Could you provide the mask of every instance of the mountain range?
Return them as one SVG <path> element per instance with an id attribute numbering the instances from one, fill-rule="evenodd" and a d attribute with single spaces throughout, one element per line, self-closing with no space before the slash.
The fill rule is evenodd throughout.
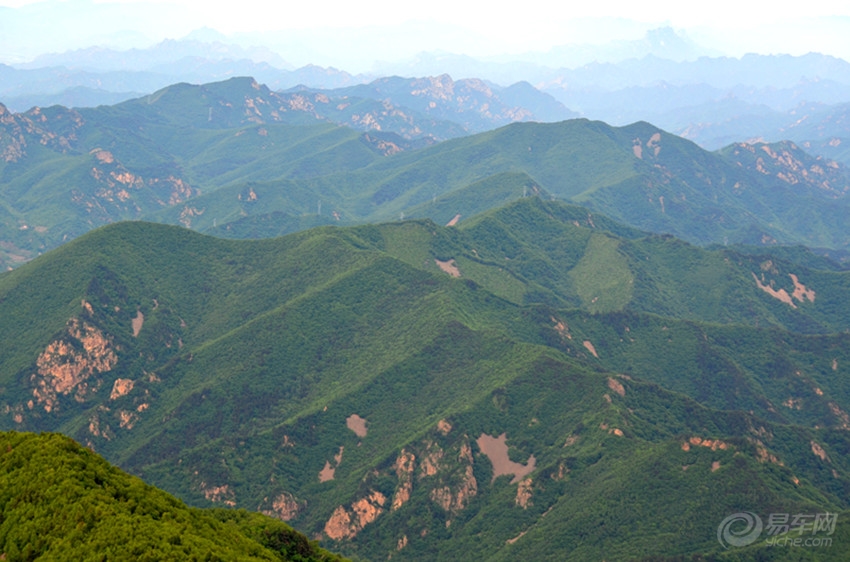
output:
<path id="1" fill-rule="evenodd" d="M 520 115 L 520 120 L 557 121 L 573 116 L 605 121 L 616 126 L 644 120 L 713 150 L 748 139 L 769 142 L 792 140 L 814 153 L 850 164 L 844 150 L 834 150 L 837 144 L 850 142 L 846 122 L 839 118 L 850 98 L 850 66 L 842 59 L 815 53 L 798 56 L 746 54 L 735 59 L 699 47 L 685 35 L 668 27 L 648 31 L 643 39 L 602 46 L 567 45 L 539 53 L 481 60 L 451 53 L 422 53 L 407 62 L 381 64 L 368 73 L 351 73 L 336 68 L 311 65 L 295 68 L 267 47 L 243 47 L 213 30 L 201 30 L 181 40 L 168 40 L 146 49 L 119 50 L 97 47 L 40 56 L 25 64 L 0 65 L 0 101 L 15 113 L 59 103 L 70 108 L 111 104 L 145 95 L 180 81 L 198 84 L 249 75 L 276 91 L 298 89 L 353 96 L 390 104 L 389 111 L 424 114 L 461 125 L 462 129 L 439 127 L 425 132 L 441 139 L 492 129 L 507 123 L 505 115 Z M 471 99 L 460 114 L 417 104 L 427 98 L 417 93 L 421 83 L 453 83 Z M 499 99 L 508 89 L 523 95 L 499 108 Z M 352 117 L 335 115 L 331 108 L 325 108 L 326 117 L 338 122 Z M 475 114 L 468 108 L 494 105 Z M 483 99 L 484 89 L 496 94 Z M 818 123 L 816 131 L 808 123 Z"/>
<path id="2" fill-rule="evenodd" d="M 0 104 L 0 482 L 0 560 L 89 555 L 330 560 L 336 551 L 355 560 L 845 560 L 850 542 L 850 384 L 850 182 L 846 104 L 850 75 L 846 61 L 821 56 L 710 58 L 685 38 L 663 29 L 640 43 L 614 46 L 641 54 L 571 69 L 490 60 L 490 71 L 535 71 L 534 78 L 501 86 L 485 77 L 453 79 L 446 71 L 377 77 L 315 67 L 293 70 L 273 52 L 225 45 L 212 31 L 143 51 L 85 50 L 35 61 L 30 68 L 0 66 L 0 81 L 24 111 Z M 803 530 L 771 527 L 782 516 L 815 520 L 809 530 L 826 548 L 781 550 L 764 539 L 799 537 Z M 745 513 L 769 524 L 750 545 L 734 546 L 723 533 L 725 523 Z M 110 103 L 93 107 L 50 105 L 71 95 Z"/>
<path id="3" fill-rule="evenodd" d="M 521 123 L 428 146 L 434 139 L 414 136 L 413 131 L 457 130 L 438 118 L 457 108 L 454 96 L 430 102 L 436 115 L 398 109 L 363 98 L 300 93 L 278 94 L 246 77 L 200 86 L 181 84 L 115 106 L 73 110 L 55 107 L 14 114 L 4 109 L 0 119 L 0 223 L 2 227 L 2 263 L 9 268 L 100 225 L 119 220 L 146 218 L 232 237 L 255 237 L 281 234 L 320 224 L 353 224 L 407 217 L 429 217 L 445 225 L 531 193 L 574 202 L 642 230 L 670 233 L 694 243 L 802 244 L 842 252 L 850 241 L 845 217 L 850 183 L 846 169 L 835 161 L 810 156 L 795 144 L 740 144 L 713 154 L 644 122 L 617 129 L 600 122 L 574 120 L 551 124 Z M 423 91 L 421 103 L 440 96 L 447 84 L 439 81 Z M 328 122 L 333 119 L 360 126 L 364 133 Z M 480 117 L 481 103 L 468 112 Z M 405 89 L 410 85 L 388 81 Z"/>
<path id="4" fill-rule="evenodd" d="M 850 273 L 838 263 L 799 248 L 702 249 L 670 236 L 647 234 L 582 208 L 529 196 L 444 228 L 427 219 L 347 227 L 321 227 L 267 240 L 225 240 L 166 225 L 130 221 L 99 228 L 0 277 L 0 374 L 0 428 L 33 431 L 60 431 L 194 506 L 231 505 L 274 515 L 345 555 L 373 559 L 469 559 L 468 548 L 487 559 L 676 559 L 698 555 L 716 559 L 758 559 L 776 552 L 762 543 L 727 552 L 716 540 L 720 521 L 733 513 L 839 513 L 833 548 L 819 559 L 841 559 L 846 553 L 850 389 L 847 385 Z"/>

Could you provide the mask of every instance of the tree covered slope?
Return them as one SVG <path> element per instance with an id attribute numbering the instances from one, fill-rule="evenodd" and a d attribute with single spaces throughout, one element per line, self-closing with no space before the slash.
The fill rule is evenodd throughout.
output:
<path id="1" fill-rule="evenodd" d="M 126 560 L 209 560 L 332 561 L 342 559 L 320 548 L 282 522 L 245 511 L 191 508 L 175 498 L 112 466 L 97 455 L 64 436 L 56 434 L 36 434 L 0 432 L 0 556 L 4 560 L 76 560 L 99 559 Z"/>
<path id="2" fill-rule="evenodd" d="M 410 217 L 431 218 L 443 225 L 453 219 L 461 221 L 531 193 L 580 204 L 641 230 L 675 235 L 692 243 L 804 244 L 813 247 L 846 249 L 850 240 L 846 219 L 849 178 L 846 168 L 822 158 L 813 158 L 792 145 L 736 145 L 715 154 L 642 121 L 622 128 L 581 119 L 552 123 L 519 123 L 429 146 L 403 138 L 388 124 L 361 131 L 328 123 L 249 78 L 202 85 L 176 84 L 149 96 L 111 106 L 74 110 L 57 106 L 15 114 L 0 106 L 0 264 L 10 268 L 99 226 L 119 220 L 143 218 L 233 237 L 260 237 L 292 232 L 323 224 L 348 225 Z"/>
<path id="3" fill-rule="evenodd" d="M 527 197 L 449 228 L 422 219 L 343 228 L 323 227 L 268 240 L 224 240 L 171 226 L 132 222 L 101 228 L 0 277 L 0 428 L 60 431 L 195 506 L 232 505 L 274 515 L 344 554 L 371 559 L 468 559 L 470 551 L 489 559 L 626 559 L 656 556 L 770 556 L 773 550 L 761 543 L 727 554 L 717 540 L 717 525 L 735 512 L 844 513 L 850 503 L 847 430 L 850 426 L 848 311 L 850 276 L 839 264 L 803 251 L 701 249 L 669 236 L 648 235 L 583 208 Z M 832 560 L 846 554 L 837 537 Z"/>

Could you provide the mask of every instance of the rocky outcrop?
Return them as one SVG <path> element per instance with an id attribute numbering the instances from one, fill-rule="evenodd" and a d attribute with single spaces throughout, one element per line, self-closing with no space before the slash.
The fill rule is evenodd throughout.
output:
<path id="1" fill-rule="evenodd" d="M 73 395 L 78 402 L 85 401 L 89 395 L 97 391 L 102 382 L 96 375 L 108 372 L 114 368 L 118 360 L 112 340 L 95 326 L 73 317 L 67 324 L 65 333 L 47 346 L 36 361 L 37 372 L 30 377 L 33 388 L 30 408 L 41 405 L 48 414 L 57 408 L 61 396 Z"/>
<path id="2" fill-rule="evenodd" d="M 386 498 L 382 493 L 373 490 L 367 496 L 356 501 L 347 509 L 343 506 L 338 506 L 325 525 L 324 532 L 330 538 L 337 541 L 353 538 L 367 525 L 375 521 L 384 510 L 383 507 L 386 502 Z"/>

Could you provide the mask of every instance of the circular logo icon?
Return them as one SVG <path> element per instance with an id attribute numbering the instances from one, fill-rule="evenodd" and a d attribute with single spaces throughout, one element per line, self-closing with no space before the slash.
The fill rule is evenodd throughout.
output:
<path id="1" fill-rule="evenodd" d="M 731 515 L 725 518 L 718 527 L 717 535 L 719 543 L 725 548 L 729 548 L 730 546 L 741 547 L 749 545 L 755 542 L 759 537 L 763 529 L 763 522 L 759 516 L 751 512 L 739 512 Z"/>

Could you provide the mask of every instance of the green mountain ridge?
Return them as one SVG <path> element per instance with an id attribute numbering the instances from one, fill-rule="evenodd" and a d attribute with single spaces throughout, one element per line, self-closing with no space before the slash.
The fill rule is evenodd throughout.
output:
<path id="1" fill-rule="evenodd" d="M 91 229 L 117 220 L 148 219 L 231 237 L 275 236 L 323 224 L 351 225 L 409 217 L 432 218 L 443 224 L 458 216 L 462 220 L 533 192 L 580 204 L 640 230 L 672 234 L 693 243 L 799 244 L 845 252 L 850 240 L 846 222 L 848 175 L 843 167 L 782 144 L 743 146 L 713 153 L 643 122 L 617 128 L 598 122 L 576 120 L 553 123 L 521 123 L 424 147 L 390 130 L 358 131 L 321 122 L 249 78 L 202 85 L 177 84 L 143 98 L 96 109 L 35 108 L 24 114 L 0 113 L 0 261 L 8 269 Z"/>
<path id="2" fill-rule="evenodd" d="M 176 559 L 306 561 L 329 561 L 342 559 L 319 548 L 281 522 L 258 514 L 226 509 L 203 510 L 188 507 L 177 499 L 119 470 L 66 437 L 54 434 L 9 433 L 0 433 L 0 554 L 3 560 L 70 559 L 162 560 Z"/>
<path id="3" fill-rule="evenodd" d="M 285 519 L 335 551 L 367 559 L 468 559 L 470 550 L 485 559 L 624 559 L 657 556 L 774 556 L 766 545 L 726 552 L 716 541 L 719 522 L 738 511 L 845 514 L 848 507 L 850 406 L 848 312 L 850 273 L 807 253 L 698 248 L 669 236 L 649 235 L 579 207 L 527 197 L 444 228 L 426 219 L 342 228 L 325 226 L 271 240 L 220 240 L 173 226 L 129 222 L 98 229 L 0 277 L 0 429 L 60 431 L 195 506 L 234 505 Z M 839 523 L 835 544 L 824 559 L 843 559 L 845 527 Z M 526 176 L 515 173 L 496 184 L 531 189 Z M 498 201 L 502 193 L 484 184 L 479 191 Z"/>

